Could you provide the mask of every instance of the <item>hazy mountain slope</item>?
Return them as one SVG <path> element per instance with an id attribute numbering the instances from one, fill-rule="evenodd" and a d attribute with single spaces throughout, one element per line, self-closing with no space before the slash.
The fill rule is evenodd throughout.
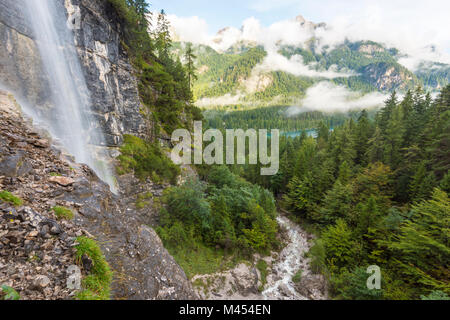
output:
<path id="1" fill-rule="evenodd" d="M 307 89 L 321 82 L 327 81 L 337 86 L 361 93 L 378 92 L 386 93 L 395 90 L 403 92 L 420 85 L 433 91 L 438 90 L 450 82 L 450 65 L 432 62 L 423 62 L 413 71 L 402 64 L 402 58 L 409 57 L 396 48 L 390 48 L 383 44 L 368 40 L 352 42 L 348 40 L 331 46 L 319 38 L 330 31 L 325 24 L 314 24 L 298 17 L 289 23 L 297 24 L 299 34 L 307 34 L 305 41 L 294 44 L 282 37 L 287 37 L 281 31 L 279 40 L 268 36 L 257 41 L 245 40 L 245 30 L 241 30 L 242 34 L 230 45 L 229 29 L 225 28 L 219 32 L 214 40 L 207 44 L 195 44 L 194 48 L 197 58 L 198 81 L 194 84 L 194 94 L 200 107 L 235 105 L 249 106 L 272 105 L 289 105 L 297 102 L 304 97 Z M 177 41 L 174 52 L 182 57 L 186 43 Z"/>

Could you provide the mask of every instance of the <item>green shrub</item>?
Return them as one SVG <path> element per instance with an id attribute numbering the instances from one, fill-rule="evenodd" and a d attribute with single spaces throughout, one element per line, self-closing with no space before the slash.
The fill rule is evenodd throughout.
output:
<path id="1" fill-rule="evenodd" d="M 261 293 L 264 289 L 264 285 L 265 286 L 267 282 L 268 266 L 266 262 L 266 261 L 261 259 L 257 262 L 256 267 L 259 271 L 261 275 L 261 285 L 258 289 Z"/>
<path id="2" fill-rule="evenodd" d="M 15 196 L 9 192 L 7 191 L 0 191 L 0 199 L 4 201 L 12 204 L 17 207 L 17 206 L 21 206 L 23 204 L 23 200 Z"/>
<path id="3" fill-rule="evenodd" d="M 348 300 L 378 300 L 383 297 L 384 289 L 368 289 L 367 284 L 368 275 L 365 267 L 357 267 L 352 271 L 350 272 L 344 269 L 343 273 L 335 273 L 331 278 L 331 283 L 332 289 L 337 296 L 341 299 Z M 384 288 L 385 283 L 382 277 L 381 288 Z"/>
<path id="4" fill-rule="evenodd" d="M 76 260 L 79 265 L 84 254 L 92 260 L 92 268 L 89 275 L 86 276 L 82 281 L 82 285 L 83 289 L 75 295 L 77 300 L 110 300 L 110 288 L 112 280 L 112 272 L 97 243 L 92 239 L 83 236 L 77 238 L 78 245 L 75 247 L 76 251 Z"/>
<path id="5" fill-rule="evenodd" d="M 299 269 L 293 277 L 292 276 L 292 280 L 294 283 L 298 283 L 300 282 L 302 277 L 302 272 L 303 272 L 300 268 L 300 271 Z"/>
<path id="6" fill-rule="evenodd" d="M 60 206 L 56 206 L 52 208 L 58 220 L 59 219 L 71 220 L 74 218 L 74 214 L 70 209 Z"/>
<path id="7" fill-rule="evenodd" d="M 162 178 L 174 184 L 176 183 L 176 179 L 180 173 L 180 169 L 167 157 L 157 143 L 149 143 L 137 137 L 130 135 L 124 135 L 124 143 L 120 149 L 121 154 L 118 158 L 120 163 L 117 169 L 118 174 L 133 172 L 139 178 L 143 180 L 149 177 L 154 180 L 160 178 Z"/>
<path id="8" fill-rule="evenodd" d="M 217 249 L 213 247 L 209 247 L 199 242 L 197 242 L 194 247 L 186 248 L 182 246 L 174 247 L 170 246 L 166 246 L 167 249 L 184 271 L 186 275 L 189 279 L 198 274 L 210 274 L 230 269 L 239 263 L 243 259 L 237 254 L 232 256 L 232 252 L 226 252 L 222 249 Z"/>
<path id="9" fill-rule="evenodd" d="M 314 244 L 309 251 L 307 255 L 311 258 L 310 266 L 312 271 L 315 273 L 323 273 L 327 270 L 325 258 L 326 260 L 326 254 L 322 239 L 317 239 Z"/>
<path id="10" fill-rule="evenodd" d="M 149 205 L 149 203 L 147 200 L 151 199 L 153 196 L 151 192 L 146 192 L 148 193 L 140 194 L 137 196 L 136 207 L 138 209 L 142 209 Z"/>
<path id="11" fill-rule="evenodd" d="M 19 300 L 20 298 L 20 296 L 18 292 L 9 286 L 3 285 L 1 287 L 3 294 L 3 296 L 0 296 L 0 300 Z"/>
<path id="12" fill-rule="evenodd" d="M 437 291 L 433 291 L 427 296 L 421 295 L 421 300 L 450 300 L 450 298 L 446 293 L 442 291 L 436 290 Z"/>

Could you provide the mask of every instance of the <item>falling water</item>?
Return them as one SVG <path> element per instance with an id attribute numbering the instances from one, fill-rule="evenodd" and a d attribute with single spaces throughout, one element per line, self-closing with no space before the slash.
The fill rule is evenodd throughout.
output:
<path id="1" fill-rule="evenodd" d="M 98 175 L 101 179 L 109 184 L 113 192 L 115 191 L 114 178 L 107 166 L 95 155 L 94 145 L 104 145 L 104 139 L 102 133 L 91 114 L 90 108 L 91 104 L 89 94 L 74 43 L 74 36 L 71 30 L 67 27 L 65 9 L 61 1 L 49 0 L 26 0 L 29 19 L 35 35 L 43 64 L 49 80 L 51 100 L 54 106 L 44 120 L 52 135 L 60 140 L 69 153 L 73 155 L 77 161 L 89 165 Z"/>

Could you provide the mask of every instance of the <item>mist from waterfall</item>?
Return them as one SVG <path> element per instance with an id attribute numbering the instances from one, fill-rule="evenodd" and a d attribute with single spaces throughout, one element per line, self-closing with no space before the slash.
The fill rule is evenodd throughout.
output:
<path id="1" fill-rule="evenodd" d="M 67 24 L 65 9 L 61 1 L 49 0 L 26 0 L 27 14 L 34 32 L 44 68 L 47 74 L 50 87 L 50 98 L 53 105 L 42 120 L 48 127 L 48 129 L 53 136 L 59 139 L 68 152 L 74 156 L 76 161 L 89 165 L 101 179 L 110 185 L 111 191 L 116 192 L 114 176 L 106 163 L 100 160 L 96 153 L 95 146 L 105 146 L 103 135 L 91 112 L 91 103 L 89 93 L 74 43 L 74 34 Z"/>

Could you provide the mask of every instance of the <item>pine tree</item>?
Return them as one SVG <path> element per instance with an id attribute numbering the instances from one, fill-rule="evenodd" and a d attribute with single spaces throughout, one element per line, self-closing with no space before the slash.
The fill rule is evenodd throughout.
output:
<path id="1" fill-rule="evenodd" d="M 415 171 L 415 175 L 414 175 L 411 183 L 410 188 L 411 199 L 414 199 L 414 201 L 417 201 L 425 199 L 431 194 L 436 183 L 434 175 L 431 171 L 428 175 L 426 169 L 424 162 L 422 162 Z"/>
<path id="2" fill-rule="evenodd" d="M 191 88 L 193 83 L 193 81 L 198 79 L 196 72 L 195 64 L 195 60 L 197 57 L 194 53 L 191 43 L 187 43 L 186 51 L 184 57 L 185 62 L 186 66 L 186 73 L 188 78 L 188 82 L 189 88 Z"/>
<path id="3" fill-rule="evenodd" d="M 373 135 L 369 140 L 368 145 L 368 149 L 366 153 L 366 156 L 369 162 L 372 163 L 378 162 L 382 162 L 384 158 L 384 140 L 382 134 L 381 129 L 377 126 Z"/>
<path id="4" fill-rule="evenodd" d="M 345 160 L 349 166 L 353 166 L 355 157 L 356 155 L 354 138 L 350 130 L 351 122 L 348 123 L 334 132 L 335 138 L 331 145 L 332 149 L 332 156 L 334 157 L 336 169 L 342 164 Z"/>
<path id="5" fill-rule="evenodd" d="M 352 202 L 353 190 L 351 186 L 344 184 L 339 180 L 337 180 L 334 185 L 332 189 L 327 192 L 323 200 L 323 205 L 320 210 L 320 220 L 329 223 L 333 223 L 340 218 L 349 221 L 352 213 Z"/>
<path id="6" fill-rule="evenodd" d="M 380 115 L 378 122 L 378 126 L 379 126 L 383 133 L 386 129 L 389 121 L 391 117 L 393 110 L 397 107 L 398 103 L 398 101 L 396 91 L 393 91 L 388 99 L 385 103 L 385 107 L 381 110 Z"/>
<path id="7" fill-rule="evenodd" d="M 366 165 L 367 163 L 366 155 L 369 145 L 369 140 L 373 134 L 373 130 L 370 122 L 368 118 L 368 114 L 366 110 L 363 110 L 360 115 L 358 122 L 355 129 L 355 140 L 356 156 L 355 160 L 356 164 Z"/>
<path id="8" fill-rule="evenodd" d="M 403 142 L 404 135 L 404 131 L 403 114 L 401 108 L 395 108 L 391 113 L 390 119 L 388 121 L 385 131 L 385 140 L 384 157 L 385 161 L 391 168 L 396 169 L 400 163 L 402 159 L 402 155 L 401 151 Z"/>
<path id="9" fill-rule="evenodd" d="M 397 240 L 388 245 L 393 251 L 394 257 L 393 262 L 397 263 L 401 269 L 403 276 L 409 283 L 429 290 L 440 290 L 450 294 L 449 272 L 448 265 L 450 258 L 450 246 L 449 237 L 450 231 L 449 227 L 450 223 L 450 201 L 448 195 L 439 189 L 435 189 L 431 200 L 421 202 L 412 208 L 412 218 L 404 223 L 401 228 Z"/>
<path id="10" fill-rule="evenodd" d="M 161 61 L 166 65 L 170 60 L 169 55 L 169 51 L 172 45 L 172 42 L 170 34 L 170 24 L 163 9 L 159 14 L 157 19 L 156 34 L 155 33 L 156 41 L 156 47 L 158 52 L 158 56 Z"/>
<path id="11" fill-rule="evenodd" d="M 447 172 L 447 173 L 441 181 L 440 184 L 441 191 L 442 190 L 450 194 L 450 172 Z"/>
<path id="12" fill-rule="evenodd" d="M 430 163 L 437 179 L 441 179 L 450 169 L 450 91 L 450 85 L 449 85 L 443 89 L 435 103 L 431 108 L 431 113 L 425 133 L 425 139 L 427 143 L 427 147 L 426 150 L 430 156 Z"/>
<path id="13" fill-rule="evenodd" d="M 348 161 L 344 161 L 339 168 L 338 175 L 338 181 L 345 185 L 346 184 L 349 182 L 351 174 L 351 169 L 347 162 Z"/>

